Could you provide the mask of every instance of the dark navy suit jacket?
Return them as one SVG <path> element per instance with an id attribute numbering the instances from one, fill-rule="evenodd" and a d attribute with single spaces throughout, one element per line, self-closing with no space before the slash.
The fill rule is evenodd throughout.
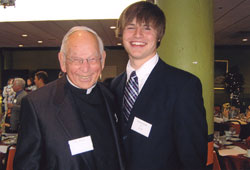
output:
<path id="1" fill-rule="evenodd" d="M 191 74 L 168 65 L 160 59 L 157 64 L 149 76 L 136 101 L 130 115 L 128 122 L 125 121 L 121 111 L 123 99 L 124 89 L 127 77 L 125 72 L 113 80 L 111 87 L 117 98 L 119 109 L 120 120 L 119 124 L 126 157 L 127 170 L 167 170 L 190 169 L 195 170 L 204 168 L 206 164 L 207 154 L 207 127 L 205 110 L 203 105 L 202 90 L 201 84 L 198 78 Z M 143 120 L 152 125 L 148 138 L 132 130 L 131 127 L 135 117 Z"/>

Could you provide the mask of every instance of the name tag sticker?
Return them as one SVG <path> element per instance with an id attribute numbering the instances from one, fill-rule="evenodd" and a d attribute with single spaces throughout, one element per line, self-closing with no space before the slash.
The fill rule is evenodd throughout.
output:
<path id="1" fill-rule="evenodd" d="M 152 125 L 153 124 L 147 123 L 147 122 L 140 119 L 136 117 L 134 117 L 134 118 L 131 129 L 136 132 L 146 137 L 148 137 L 150 133 Z"/>
<path id="2" fill-rule="evenodd" d="M 68 145 L 69 144 L 72 156 L 78 154 L 86 152 L 93 150 L 94 150 L 92 141 L 91 136 L 85 136 L 87 137 L 83 137 L 75 139 L 68 141 Z"/>

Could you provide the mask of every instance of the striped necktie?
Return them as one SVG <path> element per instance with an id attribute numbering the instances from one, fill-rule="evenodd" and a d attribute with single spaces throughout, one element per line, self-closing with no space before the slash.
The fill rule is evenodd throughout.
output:
<path id="1" fill-rule="evenodd" d="M 138 85 L 138 78 L 135 71 L 133 71 L 130 76 L 129 80 L 128 81 L 126 84 L 124 93 L 123 108 L 123 113 L 126 119 L 127 121 L 129 117 L 129 116 L 135 102 L 138 95 L 139 90 Z"/>

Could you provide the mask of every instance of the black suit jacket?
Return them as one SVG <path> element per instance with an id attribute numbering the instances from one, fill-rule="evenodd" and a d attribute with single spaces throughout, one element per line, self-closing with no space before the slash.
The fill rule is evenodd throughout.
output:
<path id="1" fill-rule="evenodd" d="M 126 122 L 123 115 L 118 115 L 121 117 L 120 126 L 124 148 L 125 148 L 127 170 L 167 170 L 190 169 L 194 170 L 198 169 L 202 169 L 205 167 L 207 155 L 207 127 L 205 111 L 203 104 L 202 91 L 201 83 L 198 78 L 191 74 L 168 65 L 160 59 L 145 83 L 134 105 L 127 123 Z M 111 87 L 115 94 L 119 103 L 121 113 L 125 83 L 127 77 L 125 72 L 113 80 Z M 148 138 L 130 129 L 135 117 L 141 119 L 153 125 Z"/>
<path id="2" fill-rule="evenodd" d="M 72 156 L 70 150 L 68 142 L 70 140 L 90 135 L 85 132 L 83 124 L 77 112 L 69 89 L 66 85 L 66 76 L 53 82 L 31 93 L 22 101 L 21 118 L 21 126 L 17 144 L 17 148 L 14 163 L 14 170 L 96 170 L 91 151 Z M 113 105 L 113 96 L 104 86 L 98 83 L 97 85 L 101 90 L 106 106 L 110 123 L 112 126 L 112 133 L 114 137 L 110 137 L 111 140 L 115 139 L 116 149 L 119 159 L 120 169 L 124 169 L 122 164 L 118 138 L 117 136 L 114 118 L 114 110 L 109 106 Z"/>

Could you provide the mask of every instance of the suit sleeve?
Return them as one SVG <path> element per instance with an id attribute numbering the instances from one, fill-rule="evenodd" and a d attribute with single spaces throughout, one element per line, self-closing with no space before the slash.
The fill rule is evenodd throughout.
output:
<path id="1" fill-rule="evenodd" d="M 16 103 L 13 104 L 12 112 L 19 113 L 20 112 L 21 104 L 22 99 L 28 94 L 24 93 L 21 93 L 21 94 L 17 96 Z"/>
<path id="2" fill-rule="evenodd" d="M 21 108 L 20 126 L 20 130 L 18 135 L 17 148 L 14 160 L 14 170 L 39 170 L 40 162 L 41 162 L 42 148 L 41 150 L 42 144 L 41 133 L 40 131 L 39 122 L 36 111 L 32 102 L 29 98 L 25 97 L 22 101 Z"/>
<path id="3" fill-rule="evenodd" d="M 198 78 L 192 77 L 191 79 L 183 83 L 182 88 L 179 93 L 177 97 L 177 101 L 175 107 L 176 112 L 175 113 L 175 122 L 177 122 L 175 126 L 175 131 L 177 144 L 177 148 L 181 164 L 181 169 L 205 169 L 206 165 L 207 155 L 207 134 L 208 136 L 207 128 L 206 115 L 202 95 L 202 89 L 201 84 Z"/>
<path id="4" fill-rule="evenodd" d="M 20 104 L 13 104 L 13 109 L 12 107 L 13 112 L 19 112 L 20 110 Z"/>

